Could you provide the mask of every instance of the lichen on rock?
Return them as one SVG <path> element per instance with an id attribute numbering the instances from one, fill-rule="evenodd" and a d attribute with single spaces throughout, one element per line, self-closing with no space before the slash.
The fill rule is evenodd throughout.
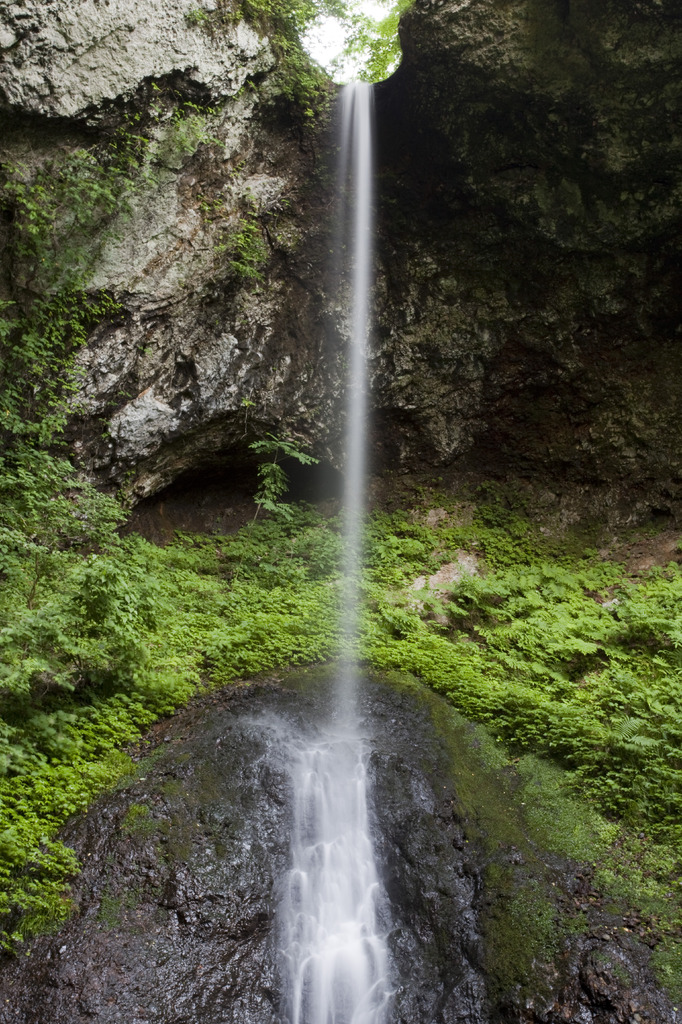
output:
<path id="1" fill-rule="evenodd" d="M 241 20 L 215 34 L 204 31 L 190 17 L 197 6 L 194 0 L 147 0 L 139 4 L 118 0 L 104 4 L 91 0 L 55 0 L 47 5 L 39 0 L 24 0 L 20 3 L 1 3 L 0 12 L 4 35 L 0 94 L 4 107 L 20 112 L 62 118 L 85 118 L 95 124 L 105 116 L 108 104 L 134 95 L 142 81 L 185 72 L 217 98 L 235 95 L 251 75 L 271 70 L 274 58 L 267 39 Z M 216 9 L 216 4 L 203 4 L 203 10 Z"/>

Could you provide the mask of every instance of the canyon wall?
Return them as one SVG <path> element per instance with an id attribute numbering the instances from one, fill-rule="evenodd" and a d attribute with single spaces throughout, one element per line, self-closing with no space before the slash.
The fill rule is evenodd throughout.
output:
<path id="1" fill-rule="evenodd" d="M 682 493 L 680 300 L 681 94 L 682 14 L 672 0 L 609 0 L 596 9 L 585 0 L 420 0 L 401 20 L 402 66 L 377 88 L 379 244 L 372 355 L 375 467 L 441 474 L 449 483 L 490 477 L 528 484 L 550 505 L 624 520 L 676 515 Z M 35 169 L 62 151 L 101 143 L 137 117 L 151 139 L 144 175 L 93 254 L 90 289 L 105 288 L 122 305 L 95 328 L 78 357 L 82 378 L 69 436 L 85 472 L 106 487 L 124 487 L 134 499 L 153 494 L 185 473 L 230 469 L 249 462 L 248 442 L 269 430 L 309 442 L 321 459 L 342 466 L 342 395 L 346 328 L 330 272 L 334 242 L 332 90 L 317 87 L 314 118 L 304 97 L 293 95 L 266 29 L 224 16 L 224 7 L 160 0 L 37 4 L 1 4 L 3 159 Z M 33 284 L 14 261 L 4 261 L 2 295 L 28 302 Z M 11 245 L 11 210 L 2 229 Z"/>

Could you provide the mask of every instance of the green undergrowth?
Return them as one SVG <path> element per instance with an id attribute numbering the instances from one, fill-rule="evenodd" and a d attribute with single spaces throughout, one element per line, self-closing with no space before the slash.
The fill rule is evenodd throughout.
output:
<path id="1" fill-rule="evenodd" d="M 545 847 L 592 864 L 593 885 L 633 911 L 636 933 L 651 943 L 663 979 L 675 991 L 682 919 L 679 877 L 682 803 L 681 615 L 682 573 L 676 563 L 631 575 L 622 564 L 604 559 L 579 536 L 552 537 L 500 500 L 484 496 L 466 506 L 441 497 L 442 511 L 428 517 L 429 495 L 417 510 L 373 516 L 367 532 L 361 655 L 379 671 L 407 670 L 441 694 L 466 718 L 484 724 L 495 741 L 509 751 L 530 822 Z M 261 519 L 231 537 L 182 535 L 162 549 L 134 536 L 118 539 L 112 529 L 121 510 L 83 485 L 68 487 L 47 470 L 40 494 L 10 475 L 1 496 L 10 530 L 1 543 L 0 645 L 2 649 L 0 870 L 6 945 L 68 913 L 66 882 L 77 867 L 74 855 L 55 839 L 59 825 L 132 768 L 121 747 L 204 687 L 224 685 L 274 667 L 323 661 L 339 654 L 338 615 L 340 542 L 338 524 L 301 505 Z M 414 583 L 461 561 L 460 577 L 431 589 Z M 533 893 L 516 915 L 539 915 Z M 573 814 L 576 798 L 596 817 Z M 22 489 L 33 497 L 17 504 Z"/>
<path id="2" fill-rule="evenodd" d="M 595 885 L 636 909 L 637 931 L 652 947 L 661 977 L 673 993 L 682 993 L 682 887 L 679 880 L 682 855 L 682 696 L 681 681 L 682 571 L 676 562 L 630 575 L 624 565 L 604 558 L 579 535 L 551 536 L 500 500 L 486 500 L 476 505 L 458 505 L 444 498 L 439 522 L 427 526 L 427 509 L 376 517 L 371 530 L 363 654 L 377 669 L 410 671 L 447 698 L 465 717 L 483 724 L 518 757 L 521 773 L 527 755 L 540 755 L 561 770 L 561 792 L 578 795 L 615 826 L 607 858 L 598 859 L 591 840 L 580 846 L 580 825 L 572 838 L 558 833 L 573 826 L 555 822 L 563 798 L 557 791 L 545 805 L 534 800 L 531 786 L 528 801 L 538 822 L 545 815 L 545 842 L 576 858 L 595 857 Z M 459 580 L 413 591 L 414 583 L 467 554 L 477 556 L 476 573 L 462 569 Z"/>
<path id="3" fill-rule="evenodd" d="M 525 519 L 498 506 L 481 505 L 466 524 L 454 513 L 430 528 L 418 516 L 402 514 L 376 519 L 367 588 L 370 609 L 364 642 L 365 653 L 377 667 L 408 669 L 449 697 L 461 712 L 490 726 L 501 740 L 550 757 L 570 772 L 578 789 L 594 798 L 604 811 L 646 829 L 652 836 L 679 844 L 682 839 L 682 571 L 676 562 L 629 577 L 623 565 L 600 558 L 595 550 L 576 548 L 574 540 L 549 539 Z M 436 572 L 442 564 L 455 564 L 461 551 L 476 554 L 481 562 L 475 575 L 463 567 L 459 581 L 420 591 L 408 590 L 417 577 Z"/>
<path id="4" fill-rule="evenodd" d="M 160 716 L 185 703 L 210 676 L 213 686 L 272 666 L 326 657 L 334 635 L 334 587 L 329 581 L 330 531 L 318 548 L 311 538 L 323 532 L 313 515 L 301 509 L 286 526 L 253 523 L 246 539 L 181 538 L 163 551 L 137 538 L 119 539 L 116 530 L 126 516 L 119 504 L 78 479 L 61 438 L 67 418 L 77 412 L 78 352 L 95 326 L 119 314 L 117 298 L 91 288 L 92 273 L 107 242 L 117 239 L 142 192 L 157 187 L 167 172 L 203 146 L 217 143 L 210 133 L 217 111 L 190 101 L 167 84 L 150 82 L 150 104 L 87 146 L 64 149 L 42 162 L 36 158 L 0 166 L 0 199 L 5 213 L 12 278 L 7 298 L 0 300 L 0 892 L 0 944 L 10 948 L 26 936 L 63 919 L 70 910 L 65 880 L 77 870 L 76 856 L 54 837 L 61 824 L 132 767 L 122 749 Z M 254 272 L 261 255 L 254 250 L 255 228 L 237 243 L 236 258 Z"/>
<path id="5" fill-rule="evenodd" d="M 22 544 L 20 530 L 5 539 L 0 587 L 1 716 L 0 729 L 0 875 L 3 885 L 0 905 L 6 946 L 70 913 L 64 882 L 78 867 L 73 853 L 54 838 L 57 829 L 71 814 L 84 810 L 95 795 L 132 770 L 130 758 L 120 750 L 160 716 L 171 712 L 204 687 L 222 685 L 273 667 L 326 659 L 336 648 L 338 538 L 313 511 L 300 507 L 280 522 L 256 522 L 233 538 L 183 536 L 161 549 L 137 537 L 100 539 L 97 550 L 83 550 L 83 537 L 68 536 L 67 519 L 53 521 L 52 533 Z M 63 498 L 47 489 L 44 506 L 74 508 L 75 498 Z"/>

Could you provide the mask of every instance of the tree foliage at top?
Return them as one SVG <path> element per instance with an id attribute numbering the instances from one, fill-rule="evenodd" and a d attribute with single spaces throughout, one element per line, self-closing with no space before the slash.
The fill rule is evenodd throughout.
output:
<path id="1" fill-rule="evenodd" d="M 412 0 L 382 0 L 385 4 L 386 13 L 381 17 L 376 18 L 363 12 L 359 4 L 351 5 L 346 19 L 349 29 L 343 53 L 334 63 L 337 70 L 350 59 L 358 63 L 357 78 L 372 83 L 384 80 L 396 69 L 400 61 L 401 55 L 398 27 L 401 15 L 411 6 Z"/>
<path id="2" fill-rule="evenodd" d="M 329 73 L 338 81 L 346 81 L 351 78 L 373 83 L 385 80 L 397 67 L 402 56 L 398 33 L 400 17 L 411 5 L 412 0 L 374 0 L 372 13 L 368 13 L 364 0 L 337 0 L 331 4 L 321 3 L 316 5 L 316 15 L 303 24 L 299 30 L 308 37 L 309 44 L 313 44 L 316 29 L 321 25 L 325 28 L 325 36 L 329 31 L 328 19 L 333 19 L 339 39 L 343 39 L 342 47 L 336 56 L 324 65 Z"/>

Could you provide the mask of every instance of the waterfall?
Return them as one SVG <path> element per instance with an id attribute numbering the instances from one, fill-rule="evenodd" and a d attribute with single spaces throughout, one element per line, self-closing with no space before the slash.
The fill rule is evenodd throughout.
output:
<path id="1" fill-rule="evenodd" d="M 342 196 L 349 195 L 350 201 L 343 201 L 340 236 L 341 250 L 351 252 L 350 341 L 346 411 L 346 470 L 344 494 L 344 540 L 345 558 L 344 571 L 343 630 L 347 650 L 352 649 L 358 629 L 359 581 L 362 563 L 362 519 L 365 501 L 365 454 L 367 411 L 367 368 L 366 363 L 372 254 L 372 89 L 364 83 L 355 83 L 346 87 L 342 94 L 342 134 L 340 156 L 339 191 Z M 354 661 L 348 657 L 345 675 L 346 692 L 342 697 L 347 711 L 351 713 L 354 702 Z"/>
<path id="2" fill-rule="evenodd" d="M 357 711 L 357 666 L 353 654 L 358 626 L 359 582 L 362 559 L 362 519 L 365 500 L 365 448 L 367 411 L 366 362 L 372 254 L 372 89 L 358 82 L 345 88 L 342 94 L 342 137 L 339 175 L 341 196 L 350 195 L 343 205 L 350 243 L 345 249 L 352 255 L 351 296 L 348 312 L 351 338 L 347 386 L 346 479 L 344 498 L 344 530 L 345 552 L 342 621 L 345 653 L 336 684 L 334 718 L 325 735 L 311 742 L 301 740 L 292 748 L 292 783 L 294 796 L 292 859 L 282 913 L 284 948 L 287 967 L 287 1014 L 290 1024 L 385 1024 L 390 997 L 387 950 L 378 920 L 381 890 L 369 828 L 366 768 L 368 750 L 362 736 Z"/>

